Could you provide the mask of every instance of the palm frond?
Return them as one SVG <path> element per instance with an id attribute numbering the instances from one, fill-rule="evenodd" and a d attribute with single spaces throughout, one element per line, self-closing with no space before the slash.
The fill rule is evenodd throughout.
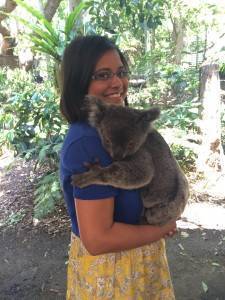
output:
<path id="1" fill-rule="evenodd" d="M 66 36 L 67 40 L 68 38 L 70 33 L 73 28 L 75 22 L 78 18 L 83 9 L 88 7 L 88 3 L 84 1 L 74 8 L 74 9 L 68 16 L 66 19 L 65 24 L 64 32 Z"/>

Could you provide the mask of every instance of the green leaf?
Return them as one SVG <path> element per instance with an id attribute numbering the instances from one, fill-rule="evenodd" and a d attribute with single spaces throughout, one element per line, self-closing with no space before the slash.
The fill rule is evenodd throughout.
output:
<path id="1" fill-rule="evenodd" d="M 42 53 L 45 53 L 52 56 L 52 57 L 58 61 L 60 61 L 60 59 L 58 55 L 49 49 L 46 48 L 41 46 L 33 46 L 33 49 Z"/>
<path id="2" fill-rule="evenodd" d="M 30 6 L 26 3 L 25 2 L 20 0 L 16 0 L 15 2 L 21 6 L 33 16 L 38 20 L 39 25 L 35 25 L 22 18 L 18 16 L 12 15 L 11 17 L 15 18 L 16 19 L 25 25 L 33 31 L 38 35 L 45 39 L 53 45 L 57 46 L 60 42 L 60 41 L 59 37 L 57 33 L 54 29 L 51 23 L 45 18 L 43 14 L 42 14 L 37 10 Z"/>
<path id="3" fill-rule="evenodd" d="M 42 161 L 46 159 L 47 158 L 47 154 L 50 147 L 50 145 L 46 145 L 40 150 L 39 155 L 39 161 Z"/>
<path id="4" fill-rule="evenodd" d="M 77 5 L 74 9 L 68 16 L 66 19 L 65 24 L 64 33 L 65 31 L 66 38 L 68 41 L 70 33 L 73 28 L 75 22 L 78 18 L 80 14 L 84 8 L 87 8 L 88 4 L 84 1 L 85 2 L 81 2 L 78 6 Z"/>
<path id="5" fill-rule="evenodd" d="M 43 19 L 45 19 L 44 15 L 34 8 L 26 3 L 25 1 L 19 0 L 14 0 L 18 5 L 22 7 L 31 14 L 36 17 L 39 21 Z"/>
<path id="6" fill-rule="evenodd" d="M 34 36 L 30 36 L 30 40 L 33 42 L 35 47 L 41 48 L 45 50 L 45 53 L 47 53 L 55 58 L 59 59 L 58 58 L 58 56 L 57 52 L 54 51 L 54 47 L 50 45 L 45 41 Z"/>
<path id="7" fill-rule="evenodd" d="M 53 147 L 53 151 L 57 153 L 59 153 L 60 149 L 61 151 L 62 146 L 62 142 L 57 144 Z"/>
<path id="8" fill-rule="evenodd" d="M 56 45 L 57 44 L 59 43 L 59 37 L 57 33 L 52 26 L 52 24 L 48 21 L 46 20 L 48 19 L 45 19 L 41 20 L 41 21 L 45 27 L 49 32 L 51 37 L 54 39 Z"/>

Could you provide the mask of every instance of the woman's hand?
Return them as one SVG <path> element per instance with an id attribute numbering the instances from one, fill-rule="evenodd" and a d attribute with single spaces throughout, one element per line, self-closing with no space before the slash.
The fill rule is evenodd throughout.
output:
<path id="1" fill-rule="evenodd" d="M 178 232 L 177 227 L 176 220 L 173 220 L 169 222 L 162 226 L 162 229 L 165 230 L 165 234 L 164 236 L 165 238 L 172 237 Z"/>

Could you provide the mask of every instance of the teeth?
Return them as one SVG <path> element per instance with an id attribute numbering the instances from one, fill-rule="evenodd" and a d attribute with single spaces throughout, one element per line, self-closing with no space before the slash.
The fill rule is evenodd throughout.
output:
<path id="1" fill-rule="evenodd" d="M 112 94 L 108 96 L 112 97 L 120 97 L 122 95 L 120 94 Z"/>

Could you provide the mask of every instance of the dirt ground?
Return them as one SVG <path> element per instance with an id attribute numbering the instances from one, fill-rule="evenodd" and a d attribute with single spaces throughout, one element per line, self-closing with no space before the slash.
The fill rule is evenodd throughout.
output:
<path id="1" fill-rule="evenodd" d="M 70 237 L 69 221 L 63 205 L 59 206 L 56 213 L 37 224 L 32 218 L 33 206 L 33 195 L 35 178 L 36 174 L 32 173 L 32 163 L 25 163 L 20 159 L 9 169 L 4 168 L 8 164 L 3 156 L 0 160 L 0 300 L 26 299 L 24 300 L 38 299 L 49 300 L 54 299 L 65 299 L 66 281 L 66 264 L 68 257 L 68 248 Z M 169 263 L 177 300 L 225 300 L 225 197 L 221 196 L 216 198 L 204 193 L 194 193 L 190 202 L 179 225 L 179 233 L 171 239 L 167 239 L 167 251 Z M 17 216 L 20 221 L 15 225 Z"/>

